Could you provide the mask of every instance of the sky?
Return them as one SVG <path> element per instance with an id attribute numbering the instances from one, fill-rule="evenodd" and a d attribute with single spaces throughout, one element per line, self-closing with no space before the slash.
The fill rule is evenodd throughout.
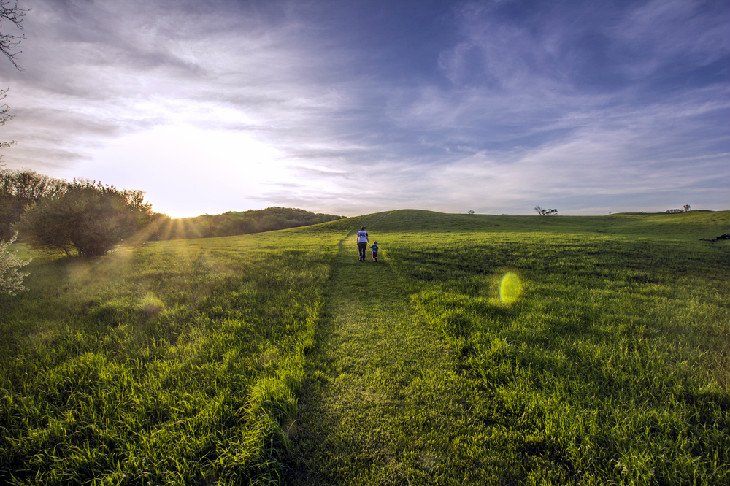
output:
<path id="1" fill-rule="evenodd" d="M 27 8 L 18 70 L 0 58 L 0 87 L 10 88 L 6 100 L 15 118 L 0 128 L 0 139 L 18 141 L 3 152 L 3 163 L 10 169 L 30 169 L 57 177 L 94 179 L 123 188 L 143 190 L 155 210 L 178 217 L 281 206 L 345 215 L 406 208 L 496 214 L 530 214 L 537 205 L 567 214 L 604 214 L 621 211 L 661 211 L 691 203 L 693 209 L 730 209 L 730 2 L 720 1 L 420 1 L 67 0 L 19 0 Z M 0 24 L 3 33 L 13 30 L 6 24 Z"/>

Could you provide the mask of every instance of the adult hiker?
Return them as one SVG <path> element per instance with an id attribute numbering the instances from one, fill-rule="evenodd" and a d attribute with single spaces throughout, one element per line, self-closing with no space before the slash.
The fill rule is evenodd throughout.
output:
<path id="1" fill-rule="evenodd" d="M 365 261 L 366 255 L 367 244 L 369 240 L 367 231 L 364 225 L 357 233 L 357 241 L 359 256 L 359 261 Z"/>

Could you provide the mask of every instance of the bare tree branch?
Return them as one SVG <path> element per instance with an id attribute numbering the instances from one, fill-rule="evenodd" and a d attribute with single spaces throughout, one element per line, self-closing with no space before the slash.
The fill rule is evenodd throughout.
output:
<path id="1" fill-rule="evenodd" d="M 21 8 L 18 4 L 18 0 L 0 0 L 0 52 L 6 56 L 16 69 L 20 70 L 21 68 L 16 59 L 16 56 L 23 52 L 17 49 L 21 42 L 26 37 L 21 32 L 19 35 L 7 33 L 6 26 L 12 24 L 16 30 L 23 31 L 23 22 L 27 9 Z"/>
<path id="2" fill-rule="evenodd" d="M 10 112 L 8 105 L 2 102 L 7 96 L 8 89 L 0 89 L 0 126 L 2 126 L 8 121 L 14 117 Z M 4 141 L 0 140 L 0 149 L 9 147 L 15 144 L 15 141 Z M 2 155 L 0 155 L 0 168 L 2 165 Z"/>
<path id="3" fill-rule="evenodd" d="M 9 110 L 9 106 L 5 103 L 1 103 L 7 96 L 8 89 L 0 89 L 0 126 L 4 125 L 8 121 L 13 117 Z"/>

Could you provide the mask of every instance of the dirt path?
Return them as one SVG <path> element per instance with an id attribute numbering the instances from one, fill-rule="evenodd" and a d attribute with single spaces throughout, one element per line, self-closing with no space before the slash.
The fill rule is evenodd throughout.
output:
<path id="1" fill-rule="evenodd" d="M 317 339 L 318 345 L 310 357 L 309 377 L 300 400 L 298 426 L 293 438 L 296 459 L 287 482 L 301 484 L 379 484 L 431 482 L 448 469 L 452 445 L 447 431 L 459 427 L 465 415 L 455 401 L 460 384 L 455 373 L 455 360 L 436 332 L 428 328 L 412 307 L 406 290 L 385 256 L 381 262 L 359 262 L 352 236 L 342 241 L 328 290 L 325 314 Z"/>

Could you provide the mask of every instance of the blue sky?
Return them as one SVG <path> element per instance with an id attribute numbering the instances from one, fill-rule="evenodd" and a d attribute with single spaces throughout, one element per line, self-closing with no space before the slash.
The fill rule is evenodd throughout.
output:
<path id="1" fill-rule="evenodd" d="M 29 0 L 19 72 L 3 62 L 0 75 L 16 119 L 2 127 L 3 137 L 19 141 L 3 155 L 10 168 L 29 168 L 61 177 L 85 177 L 144 191 L 157 210 L 179 216 L 280 205 L 350 215 L 397 208 L 420 208 L 452 212 L 529 213 L 536 204 L 570 214 L 599 214 L 629 210 L 663 210 L 689 203 L 695 208 L 730 209 L 730 4 L 722 1 L 467 2 L 425 1 L 133 1 Z"/>

